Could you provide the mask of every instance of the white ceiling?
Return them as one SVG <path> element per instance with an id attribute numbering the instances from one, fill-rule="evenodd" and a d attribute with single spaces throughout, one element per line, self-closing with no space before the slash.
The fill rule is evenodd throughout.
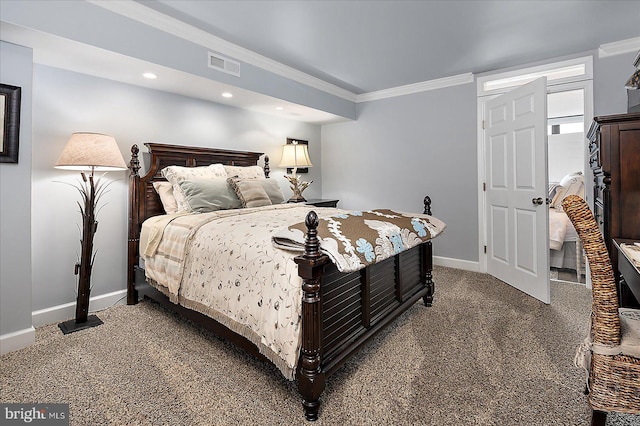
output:
<path id="1" fill-rule="evenodd" d="M 327 83 L 353 96 L 456 75 L 488 71 L 591 50 L 603 44 L 640 37 L 640 1 L 349 1 L 269 1 L 142 0 L 128 3 L 146 6 L 149 15 L 161 13 Z M 273 98 L 172 69 L 159 67 L 140 60 L 2 22 L 1 40 L 33 47 L 35 62 L 155 89 L 176 93 L 291 119 L 314 123 L 327 123 L 345 120 L 336 115 Z M 158 80 L 144 80 L 140 75 L 149 70 L 162 74 Z M 235 96 L 229 100 L 219 95 L 230 90 Z M 115 3 L 89 0 L 106 8 Z"/>
<path id="2" fill-rule="evenodd" d="M 640 1 L 565 1 L 561 0 L 543 1 L 483 1 L 262 1 L 137 0 L 142 4 L 247 49 L 358 94 L 367 93 L 471 72 L 475 74 L 594 49 L 603 44 L 640 36 Z"/>
<path id="3" fill-rule="evenodd" d="M 84 44 L 20 27 L 3 22 L 0 34 L 2 40 L 33 48 L 36 63 L 144 87 L 201 99 L 289 119 L 321 124 L 344 121 L 344 118 L 322 111 L 253 92 L 180 71 Z M 157 80 L 146 79 L 141 75 L 146 72 L 152 72 L 160 76 Z M 233 98 L 221 97 L 224 92 L 233 93 Z"/>

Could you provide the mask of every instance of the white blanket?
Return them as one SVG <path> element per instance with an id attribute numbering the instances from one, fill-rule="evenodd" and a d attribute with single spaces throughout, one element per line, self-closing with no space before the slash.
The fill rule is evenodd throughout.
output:
<path id="1" fill-rule="evenodd" d="M 550 249 L 555 250 L 561 250 L 568 233 L 573 227 L 567 215 L 562 211 L 558 211 L 553 208 L 549 208 L 549 229 Z"/>

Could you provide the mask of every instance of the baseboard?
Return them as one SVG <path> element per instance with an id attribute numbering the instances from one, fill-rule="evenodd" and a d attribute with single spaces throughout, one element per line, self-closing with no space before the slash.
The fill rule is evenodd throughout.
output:
<path id="1" fill-rule="evenodd" d="M 444 257 L 438 256 L 434 256 L 433 261 L 434 265 L 441 266 L 470 271 L 476 272 L 480 272 L 479 262 L 470 261 L 458 259 Z"/>
<path id="2" fill-rule="evenodd" d="M 38 327 L 63 321 L 73 318 L 75 316 L 76 302 L 69 303 L 48 308 L 32 312 L 32 323 L 34 327 Z M 118 291 L 90 298 L 90 314 L 119 304 L 126 304 L 127 290 Z"/>
<path id="3" fill-rule="evenodd" d="M 17 331 L 12 333 L 8 333 L 0 336 L 0 355 L 20 349 L 32 345 L 35 341 L 35 329 L 32 325 L 31 327 L 26 329 Z"/>

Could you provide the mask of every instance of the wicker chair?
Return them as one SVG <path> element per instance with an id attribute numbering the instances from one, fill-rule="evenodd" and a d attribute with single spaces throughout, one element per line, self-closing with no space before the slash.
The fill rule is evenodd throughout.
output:
<path id="1" fill-rule="evenodd" d="M 587 204 L 582 198 L 572 195 L 564 199 L 562 206 L 572 222 L 580 238 L 587 256 L 592 282 L 592 307 L 590 335 L 578 351 L 577 360 L 582 349 L 584 365 L 589 371 L 588 387 L 590 405 L 593 410 L 592 425 L 605 425 L 607 412 L 640 414 L 640 346 L 638 342 L 640 318 L 640 310 L 626 309 L 619 309 L 616 284 L 608 252 L 601 233 Z"/>

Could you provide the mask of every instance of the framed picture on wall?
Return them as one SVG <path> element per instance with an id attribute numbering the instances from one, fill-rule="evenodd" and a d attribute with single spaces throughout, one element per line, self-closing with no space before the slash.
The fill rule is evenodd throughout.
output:
<path id="1" fill-rule="evenodd" d="M 0 84 L 0 110 L 2 113 L 0 116 L 0 162 L 9 163 L 18 163 L 19 132 L 20 124 L 20 111 L 21 91 L 20 87 L 3 84 Z"/>

